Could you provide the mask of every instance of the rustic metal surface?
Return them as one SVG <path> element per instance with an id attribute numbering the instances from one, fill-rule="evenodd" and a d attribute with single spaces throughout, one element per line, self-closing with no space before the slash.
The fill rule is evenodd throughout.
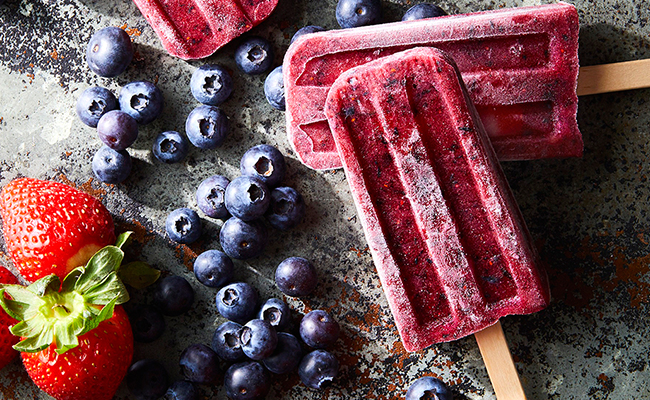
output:
<path id="1" fill-rule="evenodd" d="M 310 258 L 318 269 L 321 283 L 316 293 L 303 300 L 286 299 L 296 311 L 295 320 L 308 309 L 327 308 L 342 323 L 342 335 L 333 351 L 341 361 L 341 371 L 333 386 L 321 393 L 303 387 L 295 374 L 276 379 L 268 399 L 401 399 L 412 380 L 424 375 L 435 375 L 450 384 L 457 399 L 495 399 L 474 339 L 470 337 L 410 354 L 402 348 L 362 234 L 342 171 L 315 172 L 300 165 L 285 138 L 284 115 L 268 106 L 262 94 L 263 77 L 240 74 L 233 61 L 233 42 L 205 61 L 185 62 L 168 56 L 134 4 L 127 0 L 9 0 L 0 7 L 0 186 L 21 175 L 68 182 L 99 197 L 113 213 L 120 229 L 136 230 L 138 244 L 131 246 L 129 257 L 143 259 L 166 272 L 184 275 L 194 286 L 198 299 L 188 315 L 167 318 L 168 329 L 162 338 L 149 345 L 136 344 L 135 358 L 152 357 L 162 361 L 173 379 L 179 379 L 178 356 L 186 345 L 197 342 L 209 343 L 215 326 L 222 322 L 212 302 L 217 290 L 201 287 L 190 270 L 195 254 L 218 246 L 219 221 L 204 218 L 207 229 L 198 244 L 178 247 L 164 237 L 164 219 L 171 210 L 184 205 L 197 209 L 193 194 L 201 180 L 215 173 L 237 177 L 239 159 L 246 149 L 261 142 L 278 146 L 289 159 L 288 183 L 304 193 L 309 210 L 303 224 L 288 233 L 273 233 L 264 256 L 237 264 L 237 278 L 254 283 L 264 297 L 281 296 L 272 279 L 275 267 L 284 258 L 295 255 Z M 504 163 L 504 169 L 549 271 L 553 300 L 549 308 L 535 315 L 503 318 L 502 322 L 529 399 L 650 399 L 649 324 L 650 275 L 648 271 L 650 232 L 647 227 L 650 123 L 649 89 L 580 98 L 579 124 L 585 139 L 585 156 L 580 159 Z M 83 89 L 96 84 L 116 91 L 127 82 L 142 79 L 155 81 L 165 94 L 165 113 L 160 119 L 142 129 L 131 153 L 136 160 L 133 173 L 123 185 L 107 185 L 93 179 L 89 161 L 100 144 L 94 132 L 75 117 L 74 102 Z M 236 90 L 223 106 L 233 125 L 223 148 L 207 151 L 193 148 L 185 162 L 166 166 L 153 159 L 150 149 L 154 136 L 164 130 L 183 130 L 185 117 L 196 104 L 188 89 L 192 70 L 207 62 L 219 62 L 233 71 Z M 650 57 L 650 11 L 646 1 L 579 1 L 574 1 L 581 18 L 580 58 L 582 66 Z M 270 18 L 251 32 L 270 39 L 277 51 L 274 65 L 279 65 L 293 33 L 307 23 L 336 29 L 334 0 L 282 0 Z M 129 32 L 136 47 L 136 59 L 124 74 L 114 79 L 99 78 L 89 71 L 84 60 L 85 45 L 94 31 L 105 26 L 121 26 Z M 48 399 L 32 385 L 18 360 L 0 372 L 0 399 Z M 512 6 L 540 4 L 535 1 L 459 1 L 439 1 L 451 14 Z M 387 21 L 398 20 L 412 1 L 383 1 Z M 200 388 L 205 398 L 225 398 L 221 385 Z M 133 293 L 134 302 L 147 302 L 149 291 Z M 131 398 L 124 384 L 115 399 Z"/>

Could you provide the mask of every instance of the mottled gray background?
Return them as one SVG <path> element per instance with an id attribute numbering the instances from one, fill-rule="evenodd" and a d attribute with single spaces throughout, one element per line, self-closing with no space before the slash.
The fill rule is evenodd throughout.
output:
<path id="1" fill-rule="evenodd" d="M 277 378 L 268 399 L 401 399 L 412 380 L 424 375 L 434 375 L 449 383 L 458 399 L 495 399 L 473 336 L 415 353 L 406 353 L 400 343 L 364 239 L 342 171 L 317 172 L 300 165 L 285 136 L 284 115 L 268 106 L 262 92 L 264 76 L 247 76 L 236 70 L 233 55 L 237 40 L 204 61 L 187 62 L 168 56 L 134 4 L 127 0 L 9 0 L 0 9 L 0 186 L 21 175 L 69 182 L 101 198 L 114 215 L 120 229 L 135 229 L 138 241 L 128 256 L 143 259 L 166 272 L 184 275 L 196 289 L 197 303 L 187 315 L 167 318 L 168 330 L 156 343 L 136 345 L 135 358 L 152 357 L 163 361 L 173 379 L 179 379 L 178 356 L 188 343 L 209 343 L 215 326 L 222 322 L 212 303 L 216 291 L 201 286 L 191 272 L 192 261 L 199 252 L 218 247 L 219 221 L 205 218 L 206 231 L 200 242 L 189 247 L 175 245 L 164 237 L 164 219 L 171 210 L 184 205 L 197 209 L 193 193 L 202 179 L 217 173 L 236 178 L 240 156 L 250 147 L 263 142 L 275 145 L 289 157 L 289 172 L 285 182 L 303 192 L 309 212 L 301 226 L 287 233 L 273 233 L 264 256 L 237 264 L 237 278 L 254 283 L 264 298 L 281 295 L 272 282 L 276 265 L 287 256 L 306 256 L 317 266 L 321 283 L 315 294 L 304 300 L 287 299 L 298 317 L 307 310 L 324 307 L 342 324 L 342 336 L 333 350 L 341 362 L 341 371 L 332 388 L 320 393 L 305 388 L 295 375 Z M 502 319 L 528 399 L 650 399 L 648 299 L 650 292 L 647 215 L 649 194 L 647 157 L 650 119 L 648 89 L 580 98 L 578 119 L 586 147 L 582 158 L 505 163 L 504 169 L 549 272 L 553 298 L 551 307 L 535 315 Z M 73 109 L 77 96 L 91 85 L 105 86 L 115 91 L 131 80 L 155 81 L 165 94 L 164 116 L 142 129 L 131 153 L 136 159 L 131 177 L 121 185 L 106 185 L 94 179 L 89 162 L 100 143 L 94 130 L 79 122 Z M 217 62 L 234 71 L 235 93 L 223 106 L 233 125 L 223 148 L 207 151 L 193 148 L 184 163 L 164 166 L 151 156 L 152 139 L 162 130 L 183 130 L 185 117 L 197 104 L 188 89 L 193 69 L 207 62 Z M 581 66 L 650 57 L 650 8 L 647 1 L 574 1 L 581 19 L 580 50 Z M 271 40 L 276 50 L 275 65 L 279 65 L 295 30 L 308 23 L 336 29 L 335 0 L 281 0 L 274 14 L 251 32 Z M 94 31 L 105 26 L 122 26 L 132 35 L 136 50 L 135 60 L 124 74 L 114 79 L 98 78 L 85 67 L 85 45 Z M 0 399 L 48 398 L 32 385 L 18 360 L 0 372 Z M 541 4 L 537 1 L 458 1 L 439 1 L 449 13 L 470 12 L 504 7 Z M 383 0 L 386 21 L 396 21 L 414 1 Z M 200 389 L 206 398 L 224 398 L 221 385 Z M 133 292 L 134 303 L 148 301 L 149 291 Z M 115 399 L 130 398 L 123 384 Z"/>

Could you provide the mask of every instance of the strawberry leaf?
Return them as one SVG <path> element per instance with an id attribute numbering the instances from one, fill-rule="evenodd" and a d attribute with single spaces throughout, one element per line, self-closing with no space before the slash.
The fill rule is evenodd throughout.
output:
<path id="1" fill-rule="evenodd" d="M 161 272 L 144 262 L 136 261 L 121 266 L 117 273 L 123 282 L 137 289 L 143 289 L 157 281 L 160 276 Z"/>
<path id="2" fill-rule="evenodd" d="M 83 295 L 86 301 L 91 304 L 102 305 L 106 304 L 114 300 L 118 304 L 126 303 L 129 299 L 128 291 L 115 272 L 112 272 L 105 280 L 98 285 L 92 288 L 85 293 Z"/>
<path id="3" fill-rule="evenodd" d="M 61 292 L 68 292 L 73 290 L 79 278 L 85 270 L 84 266 L 80 266 L 69 272 L 64 279 L 61 288 Z"/>
<path id="4" fill-rule="evenodd" d="M 67 325 L 62 323 L 54 324 L 54 328 L 56 349 L 55 351 L 60 355 L 68 350 L 78 346 L 79 343 L 77 337 L 76 333 L 78 333 L 74 331 L 74 325 Z"/>
<path id="5" fill-rule="evenodd" d="M 85 320 L 84 328 L 80 334 L 83 334 L 92 330 L 98 327 L 100 323 L 105 320 L 109 319 L 113 316 L 114 308 L 116 304 L 117 297 L 106 304 L 101 310 L 98 315 L 92 318 L 89 318 Z"/>
<path id="6" fill-rule="evenodd" d="M 122 247 L 129 242 L 133 232 L 129 231 L 122 233 L 117 237 L 117 239 L 115 245 L 115 247 L 121 248 Z"/>
<path id="7" fill-rule="evenodd" d="M 34 318 L 32 317 L 38 313 L 38 308 L 44 304 L 43 300 L 38 296 L 27 288 L 21 285 L 5 284 L 0 284 L 0 291 L 2 294 L 0 297 L 0 304 L 11 317 L 20 321 L 26 319 Z M 11 299 L 6 298 L 5 293 L 9 295 Z"/>
<path id="8" fill-rule="evenodd" d="M 24 319 L 25 312 L 29 308 L 28 304 L 21 302 L 14 301 L 5 297 L 5 288 L 0 289 L 0 304 L 7 314 L 13 318 L 20 321 Z"/>
<path id="9" fill-rule="evenodd" d="M 96 286 L 102 283 L 108 276 L 112 272 L 117 271 L 125 254 L 118 247 L 112 246 L 106 246 L 98 251 L 89 261 L 85 268 L 84 272 L 78 279 L 75 285 L 74 290 L 82 294 L 86 293 Z"/>
<path id="10" fill-rule="evenodd" d="M 52 274 L 42 278 L 27 286 L 27 289 L 38 296 L 42 296 L 48 293 L 53 292 L 58 292 L 61 285 L 60 280 L 57 275 Z"/>
<path id="11" fill-rule="evenodd" d="M 14 349 L 21 352 L 27 352 L 34 353 L 45 349 L 51 345 L 54 339 L 53 330 L 51 326 L 44 326 L 42 331 L 38 334 L 31 337 L 25 339 L 19 342 L 13 346 Z"/>

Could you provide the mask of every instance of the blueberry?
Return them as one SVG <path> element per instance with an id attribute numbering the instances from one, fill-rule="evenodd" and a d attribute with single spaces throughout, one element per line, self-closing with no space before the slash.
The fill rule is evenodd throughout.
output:
<path id="1" fill-rule="evenodd" d="M 153 296 L 154 304 L 159 308 L 164 315 L 171 316 L 178 316 L 190 310 L 194 301 L 194 291 L 192 287 L 185 278 L 175 275 L 171 275 L 161 280 L 156 286 Z"/>
<path id="2" fill-rule="evenodd" d="M 350 28 L 376 24 L 381 22 L 382 14 L 380 0 L 339 0 L 336 9 L 336 18 L 339 24 L 343 28 Z"/>
<path id="3" fill-rule="evenodd" d="M 140 124 L 147 124 L 153 121 L 162 113 L 163 105 L 163 95 L 161 90 L 151 82 L 145 81 L 137 81 L 129 83 L 122 88 L 119 95 L 119 99 L 120 109 L 130 115 Z"/>
<path id="4" fill-rule="evenodd" d="M 226 372 L 224 378 L 224 384 L 228 398 L 232 400 L 255 400 L 264 399 L 270 390 L 271 384 L 269 375 L 265 368 L 260 363 L 253 361 L 246 361 L 231 365 Z"/>
<path id="5" fill-rule="evenodd" d="M 172 241 L 184 244 L 189 244 L 195 242 L 200 237 L 202 229 L 200 219 L 197 213 L 193 210 L 186 208 L 180 208 L 171 212 L 167 217 L 165 226 L 167 234 Z"/>
<path id="6" fill-rule="evenodd" d="M 160 161 L 164 163 L 177 163 L 183 160 L 187 155 L 189 148 L 188 141 L 186 137 L 175 131 L 167 131 L 159 134 L 154 141 L 152 150 L 155 157 Z"/>
<path id="7" fill-rule="evenodd" d="M 308 313 L 302 318 L 299 331 L 301 339 L 309 346 L 313 348 L 322 349 L 331 345 L 338 339 L 340 332 L 339 324 L 324 310 L 313 310 Z"/>
<path id="8" fill-rule="evenodd" d="M 133 333 L 134 340 L 143 343 L 150 343 L 161 337 L 164 332 L 166 324 L 163 314 L 156 308 L 149 305 L 138 305 L 129 310 L 129 318 Z"/>
<path id="9" fill-rule="evenodd" d="M 124 30 L 114 27 L 106 27 L 94 33 L 88 44 L 86 52 L 86 58 L 89 68 L 98 75 L 104 77 L 114 77 L 124 72 L 132 60 L 134 52 L 130 37 Z"/>
<path id="10" fill-rule="evenodd" d="M 197 279 L 203 284 L 209 287 L 219 288 L 229 283 L 233 278 L 234 268 L 232 260 L 224 253 L 218 250 L 209 250 L 200 254 L 196 259 L 193 266 L 194 273 Z"/>
<path id="11" fill-rule="evenodd" d="M 278 149 L 270 145 L 262 144 L 253 147 L 246 151 L 240 162 L 240 170 L 242 175 L 247 175 L 256 176 L 264 181 L 269 188 L 276 187 L 284 178 L 286 171 L 286 162 L 284 157 Z"/>
<path id="12" fill-rule="evenodd" d="M 264 89 L 265 96 L 270 105 L 274 108 L 281 111 L 285 111 L 286 108 L 285 103 L 285 98 L 282 66 L 278 66 L 265 78 Z"/>
<path id="13" fill-rule="evenodd" d="M 233 90 L 233 82 L 229 73 L 221 66 L 213 64 L 204 65 L 195 70 L 190 81 L 190 89 L 195 99 L 201 103 L 215 106 L 221 104 L 229 97 Z"/>
<path id="14" fill-rule="evenodd" d="M 244 353 L 242 349 L 241 342 L 239 337 L 241 328 L 243 326 L 233 321 L 226 321 L 215 330 L 212 340 L 212 347 L 219 357 L 226 361 L 237 361 L 245 357 Z"/>
<path id="15" fill-rule="evenodd" d="M 97 127 L 97 132 L 100 139 L 107 146 L 115 150 L 124 150 L 134 143 L 138 136 L 138 126 L 136 121 L 129 115 L 119 110 L 112 110 L 103 115 L 98 122 Z"/>
<path id="16" fill-rule="evenodd" d="M 307 386 L 314 389 L 323 389 L 329 385 L 338 373 L 339 365 L 338 361 L 334 355 L 324 350 L 314 350 L 303 357 L 298 368 L 298 373 L 302 382 Z"/>
<path id="17" fill-rule="evenodd" d="M 238 46 L 235 51 L 235 61 L 237 65 L 245 74 L 256 75 L 266 72 L 271 66 L 273 61 L 274 55 L 273 49 L 268 41 L 259 37 L 250 37 Z"/>
<path id="18" fill-rule="evenodd" d="M 76 105 L 76 112 L 81 121 L 85 124 L 91 127 L 97 127 L 100 118 L 106 113 L 110 111 L 115 110 L 119 107 L 117 99 L 111 91 L 102 87 L 89 87 L 78 97 Z"/>
<path id="19" fill-rule="evenodd" d="M 199 394 L 197 389 L 194 383 L 184 380 L 180 380 L 173 383 L 167 392 L 169 400 L 199 400 Z"/>
<path id="20" fill-rule="evenodd" d="M 271 201 L 268 209 L 266 215 L 267 220 L 272 227 L 281 230 L 287 230 L 293 228 L 301 221 L 305 214 L 305 204 L 302 196 L 294 189 L 290 187 L 277 187 L 271 191 Z"/>
<path id="21" fill-rule="evenodd" d="M 295 297 L 308 296 L 316 287 L 318 282 L 315 268 L 307 259 L 300 257 L 289 257 L 281 262 L 278 266 L 275 273 L 275 280 L 278 287 L 283 293 L 289 296 Z"/>
<path id="22" fill-rule="evenodd" d="M 275 298 L 269 298 L 262 306 L 258 314 L 258 318 L 268 322 L 277 330 L 281 330 L 286 328 L 290 322 L 291 318 L 290 310 L 287 304 L 282 300 Z"/>
<path id="23" fill-rule="evenodd" d="M 152 359 L 142 359 L 132 364 L 129 368 L 125 379 L 129 390 L 138 400 L 154 400 L 160 398 L 167 392 L 169 385 L 169 379 L 167 371 L 161 363 Z"/>
<path id="24" fill-rule="evenodd" d="M 196 383 L 209 385 L 215 383 L 221 371 L 219 365 L 219 360 L 217 354 L 209 347 L 203 344 L 193 344 L 184 349 L 180 357 L 180 365 L 182 374 L 188 381 Z"/>
<path id="25" fill-rule="evenodd" d="M 115 184 L 122 182 L 129 176 L 132 168 L 132 161 L 129 153 L 125 150 L 115 151 L 104 144 L 95 154 L 92 161 L 92 169 L 96 177 L 104 183 Z"/>
<path id="26" fill-rule="evenodd" d="M 257 292 L 250 284 L 243 282 L 236 282 L 223 287 L 219 291 L 216 296 L 216 303 L 218 312 L 224 317 L 228 319 L 242 324 L 254 317 L 258 305 L 259 297 Z"/>
<path id="27" fill-rule="evenodd" d="M 225 205 L 229 213 L 238 218 L 244 221 L 252 221 L 257 219 L 264 215 L 267 210 L 270 203 L 270 192 L 263 180 L 254 176 L 243 175 L 236 178 L 227 186 L 225 193 Z"/>
<path id="28" fill-rule="evenodd" d="M 239 259 L 249 259 L 260 255 L 267 243 L 267 234 L 265 226 L 259 220 L 247 222 L 235 217 L 230 217 L 222 226 L 220 232 L 220 243 L 223 250 L 226 254 L 232 258 Z"/>
<path id="29" fill-rule="evenodd" d="M 228 179 L 220 175 L 214 175 L 202 181 L 197 190 L 196 195 L 197 203 L 200 210 L 210 217 L 224 219 L 228 217 L 229 215 L 225 205 L 225 191 L 230 182 Z"/>
<path id="30" fill-rule="evenodd" d="M 420 3 L 408 9 L 402 18 L 402 21 L 406 21 L 423 19 L 443 16 L 447 14 L 443 9 L 436 5 L 428 3 Z"/>
<path id="31" fill-rule="evenodd" d="M 195 108 L 187 117 L 185 127 L 187 136 L 192 144 L 197 147 L 203 149 L 212 149 L 221 146 L 227 135 L 229 127 L 229 122 L 225 113 L 218 107 L 206 105 L 202 105 Z"/>
<path id="32" fill-rule="evenodd" d="M 313 25 L 309 25 L 299 29 L 293 36 L 290 43 L 292 43 L 298 38 L 303 35 L 311 33 L 322 32 L 320 31 L 325 31 L 325 28 L 318 26 Z"/>
<path id="33" fill-rule="evenodd" d="M 430 376 L 426 376 L 416 380 L 408 389 L 405 400 L 423 400 L 427 399 L 446 400 L 452 400 L 452 394 L 447 386 L 440 380 Z"/>
<path id="34" fill-rule="evenodd" d="M 301 346 L 297 338 L 289 333 L 279 332 L 278 334 L 278 342 L 275 351 L 270 356 L 263 360 L 264 366 L 270 371 L 276 374 L 282 374 L 290 372 L 296 369 L 301 360 L 302 351 Z"/>
<path id="35" fill-rule="evenodd" d="M 240 341 L 245 355 L 251 359 L 256 360 L 262 360 L 271 355 L 275 349 L 278 340 L 276 331 L 270 323 L 264 320 L 258 319 L 254 319 L 247 322 L 242 328 L 240 332 Z"/>

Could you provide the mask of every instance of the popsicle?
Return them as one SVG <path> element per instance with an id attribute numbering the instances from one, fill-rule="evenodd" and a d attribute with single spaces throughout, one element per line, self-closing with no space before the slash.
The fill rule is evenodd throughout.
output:
<path id="1" fill-rule="evenodd" d="M 405 349 L 414 352 L 435 343 L 454 340 L 488 328 L 505 315 L 533 313 L 542 309 L 549 303 L 549 287 L 528 231 L 504 176 L 490 141 L 453 60 L 439 49 L 425 47 L 410 49 L 351 69 L 338 76 L 330 90 L 324 107 L 369 247 Z"/>
<path id="2" fill-rule="evenodd" d="M 147 21 L 158 35 L 165 49 L 172 55 L 184 59 L 200 59 L 210 55 L 233 39 L 257 25 L 270 15 L 277 4 L 277 0 L 133 0 Z"/>
<path id="3" fill-rule="evenodd" d="M 582 137 L 576 122 L 577 107 L 576 84 L 579 65 L 577 52 L 579 24 L 576 7 L 565 3 L 505 9 L 427 19 L 316 33 L 302 36 L 287 50 L 283 65 L 285 87 L 287 132 L 289 139 L 302 162 L 313 169 L 331 169 L 341 167 L 341 162 L 323 111 L 326 97 L 331 85 L 341 73 L 355 66 L 416 46 L 435 46 L 449 53 L 455 60 L 491 139 L 493 146 L 501 160 L 514 160 L 581 156 L 583 149 Z"/>

